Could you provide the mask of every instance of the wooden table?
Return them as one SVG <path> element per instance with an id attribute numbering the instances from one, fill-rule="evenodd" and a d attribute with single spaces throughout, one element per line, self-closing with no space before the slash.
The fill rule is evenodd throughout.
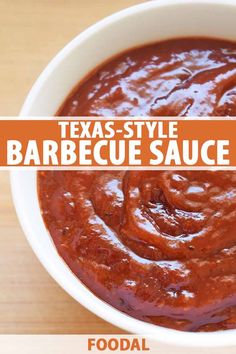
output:
<path id="1" fill-rule="evenodd" d="M 84 29 L 98 20 L 118 10 L 140 2 L 135 0 L 15 0 L 0 0 L 0 84 L 0 116 L 11 116 L 17 115 L 29 89 L 39 74 L 49 61 L 67 42 Z M 81 306 L 62 290 L 43 268 L 27 243 L 16 217 L 11 198 L 8 174 L 7 172 L 0 172 L 0 243 L 1 247 L 0 270 L 0 334 L 17 333 L 113 333 L 122 333 L 122 331 L 100 319 Z"/>

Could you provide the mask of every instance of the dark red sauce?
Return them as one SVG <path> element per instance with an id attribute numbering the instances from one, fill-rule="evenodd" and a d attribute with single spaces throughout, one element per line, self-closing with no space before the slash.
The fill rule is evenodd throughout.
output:
<path id="1" fill-rule="evenodd" d="M 208 331 L 236 328 L 236 172 L 216 171 L 128 171 L 121 172 L 101 171 L 80 172 L 68 171 L 46 171 L 38 173 L 39 195 L 44 221 L 60 254 L 74 273 L 98 296 L 120 310 L 138 319 L 167 327 L 190 331 Z M 236 43 L 218 40 L 190 38 L 167 41 L 128 51 L 104 64 L 79 84 L 61 107 L 58 115 L 95 116 L 189 116 L 218 115 L 229 116 L 236 115 Z"/>

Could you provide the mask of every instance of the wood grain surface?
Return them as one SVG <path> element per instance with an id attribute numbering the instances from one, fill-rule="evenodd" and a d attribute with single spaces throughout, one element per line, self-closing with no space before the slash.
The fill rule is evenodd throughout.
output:
<path id="1" fill-rule="evenodd" d="M 0 172 L 0 317 L 0 334 L 14 334 L 23 333 L 27 334 L 38 333 L 42 334 L 57 333 L 122 333 L 121 330 L 100 319 L 81 306 L 62 290 L 48 274 L 39 262 L 28 244 L 19 225 L 12 203 L 9 182 L 8 172 Z M 12 116 L 17 115 L 28 91 L 39 74 L 53 56 L 70 40 L 84 29 L 98 20 L 120 9 L 142 2 L 135 0 L 14 0 L 0 0 L 0 116 Z"/>

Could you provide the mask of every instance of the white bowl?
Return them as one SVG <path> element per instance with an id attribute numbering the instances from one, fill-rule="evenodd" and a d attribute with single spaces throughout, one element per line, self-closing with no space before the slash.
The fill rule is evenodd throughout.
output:
<path id="1" fill-rule="evenodd" d="M 54 114 L 76 83 L 92 69 L 110 57 L 126 49 L 147 43 L 175 37 L 192 36 L 205 36 L 236 40 L 236 0 L 231 0 L 161 0 L 147 2 L 127 9 L 117 13 L 103 20 L 89 28 L 74 39 L 53 59 L 40 76 L 31 90 L 22 108 L 21 116 L 49 116 Z M 204 333 L 198 333 L 182 332 L 143 322 L 128 316 L 117 310 L 99 299 L 82 284 L 73 274 L 58 254 L 42 219 L 38 200 L 35 171 L 13 171 L 11 175 L 12 192 L 15 205 L 20 222 L 29 242 L 37 256 L 50 274 L 70 295 L 87 308 L 99 316 L 113 324 L 133 333 L 140 334 L 149 334 L 159 342 L 185 346 L 220 346 L 236 344 L 236 330 L 232 330 Z"/>

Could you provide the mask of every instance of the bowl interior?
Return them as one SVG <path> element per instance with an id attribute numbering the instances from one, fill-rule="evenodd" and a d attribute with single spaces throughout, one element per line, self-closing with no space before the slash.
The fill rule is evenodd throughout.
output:
<path id="1" fill-rule="evenodd" d="M 77 37 L 58 54 L 47 67 L 36 82 L 29 94 L 21 111 L 21 116 L 49 116 L 54 114 L 75 85 L 92 69 L 112 56 L 126 49 L 151 42 L 178 37 L 195 36 L 213 37 L 236 40 L 236 2 L 224 0 L 198 0 L 188 3 L 184 0 L 160 0 L 145 3 L 120 12 L 109 17 L 88 29 Z M 33 249 L 47 270 L 66 291 L 78 301 L 101 317 L 116 325 L 134 333 L 150 334 L 160 342 L 189 346 L 208 346 L 231 345 L 236 344 L 236 330 L 221 331 L 216 333 L 189 333 L 172 330 L 146 323 L 132 318 L 120 312 L 97 298 L 73 275 L 63 260 L 59 257 L 49 234 L 44 225 L 40 211 L 37 194 L 36 171 L 15 171 L 11 173 L 12 193 L 18 216 L 25 233 Z"/>

